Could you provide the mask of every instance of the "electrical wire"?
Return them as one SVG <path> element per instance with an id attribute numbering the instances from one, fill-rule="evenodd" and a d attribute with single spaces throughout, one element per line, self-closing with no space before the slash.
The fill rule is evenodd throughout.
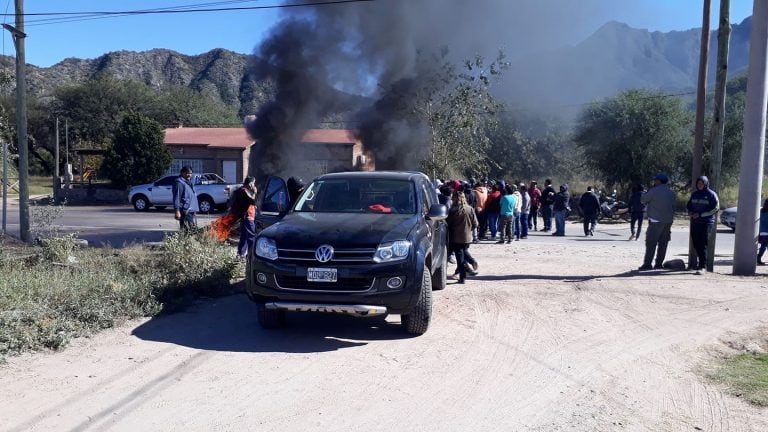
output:
<path id="1" fill-rule="evenodd" d="M 248 1 L 249 0 L 209 3 L 165 8 L 119 11 L 92 11 L 70 12 L 48 12 L 24 13 L 24 17 L 49 17 L 51 18 L 31 19 L 26 21 L 25 26 L 33 26 L 46 25 L 116 17 L 146 15 L 215 12 L 279 9 L 335 5 L 374 2 L 378 0 L 343 0 L 309 1 L 301 3 L 274 5 L 249 6 L 237 7 L 199 7 L 220 4 L 228 4 Z M 15 14 L 4 13 L 3 17 L 15 16 Z"/>

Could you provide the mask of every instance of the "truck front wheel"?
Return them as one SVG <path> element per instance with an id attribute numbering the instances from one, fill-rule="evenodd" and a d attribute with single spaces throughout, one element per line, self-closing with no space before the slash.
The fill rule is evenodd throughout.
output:
<path id="1" fill-rule="evenodd" d="M 282 327 L 285 323 L 285 311 L 281 310 L 269 309 L 263 304 L 257 304 L 257 316 L 260 326 L 265 329 L 272 329 Z"/>
<path id="2" fill-rule="evenodd" d="M 409 313 L 401 315 L 401 323 L 404 329 L 408 334 L 421 335 L 427 331 L 431 320 L 432 310 L 432 286 L 430 270 L 426 265 L 423 271 L 421 287 L 418 300 L 415 306 Z"/>

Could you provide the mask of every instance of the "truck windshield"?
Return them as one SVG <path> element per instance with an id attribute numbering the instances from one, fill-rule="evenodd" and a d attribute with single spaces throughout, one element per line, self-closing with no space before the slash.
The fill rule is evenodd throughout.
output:
<path id="1" fill-rule="evenodd" d="M 309 185 L 299 199 L 294 209 L 295 212 L 324 212 L 347 213 L 373 213 L 416 214 L 415 195 L 413 183 L 405 180 L 367 179 L 330 179 L 315 181 Z"/>

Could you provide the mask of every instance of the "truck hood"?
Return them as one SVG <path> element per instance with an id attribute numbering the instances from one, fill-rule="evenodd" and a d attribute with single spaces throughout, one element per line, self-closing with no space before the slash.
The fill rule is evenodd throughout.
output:
<path id="1" fill-rule="evenodd" d="M 374 248 L 384 242 L 407 239 L 411 230 L 417 225 L 420 215 L 411 214 L 407 215 L 368 213 L 327 213 L 298 212 L 288 214 L 283 220 L 265 229 L 260 235 L 272 238 L 276 241 L 278 247 L 305 248 L 314 248 L 323 244 L 329 244 L 338 248 Z"/>

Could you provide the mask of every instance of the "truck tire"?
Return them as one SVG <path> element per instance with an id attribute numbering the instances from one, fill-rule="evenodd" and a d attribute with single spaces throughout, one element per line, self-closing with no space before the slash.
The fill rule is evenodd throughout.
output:
<path id="1" fill-rule="evenodd" d="M 447 280 L 447 257 L 448 253 L 446 248 L 443 254 L 443 258 L 442 258 L 439 266 L 432 277 L 431 282 L 432 290 L 437 291 L 443 290 L 446 288 Z"/>
<path id="2" fill-rule="evenodd" d="M 213 200 L 207 195 L 202 195 L 198 197 L 199 213 L 214 213 L 215 209 Z"/>
<path id="3" fill-rule="evenodd" d="M 257 304 L 257 316 L 260 326 L 265 329 L 275 329 L 284 326 L 285 322 L 285 311 L 266 308 L 264 304 Z"/>
<path id="4" fill-rule="evenodd" d="M 407 314 L 401 314 L 401 325 L 408 334 L 421 335 L 427 331 L 430 323 L 432 311 L 432 286 L 430 270 L 426 265 L 423 271 L 421 287 L 418 301 L 412 310 Z"/>
<path id="5" fill-rule="evenodd" d="M 147 211 L 151 205 L 148 199 L 144 195 L 140 194 L 133 197 L 132 202 L 133 206 L 136 211 Z"/>

